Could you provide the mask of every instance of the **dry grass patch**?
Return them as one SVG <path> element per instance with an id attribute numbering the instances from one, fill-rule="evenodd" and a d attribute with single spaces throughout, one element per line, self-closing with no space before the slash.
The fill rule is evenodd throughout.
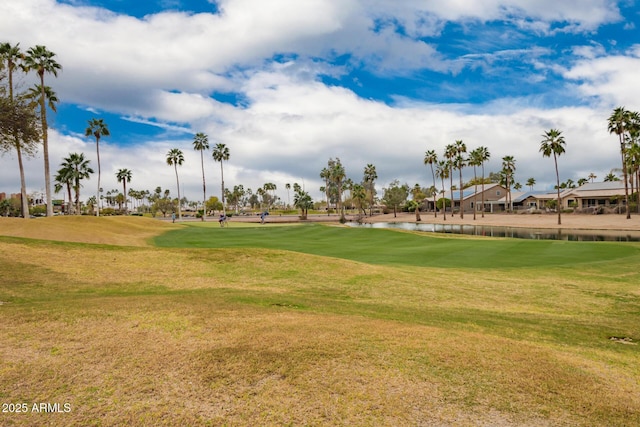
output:
<path id="1" fill-rule="evenodd" d="M 147 246 L 149 239 L 169 230 L 181 226 L 168 222 L 140 217 L 109 216 L 105 217 L 81 216 L 57 216 L 33 219 L 10 218 L 0 217 L 0 235 L 59 241 L 132 246 Z"/>

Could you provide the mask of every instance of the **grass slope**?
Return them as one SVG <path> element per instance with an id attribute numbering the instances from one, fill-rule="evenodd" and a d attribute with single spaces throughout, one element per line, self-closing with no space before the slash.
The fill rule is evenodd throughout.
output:
<path id="1" fill-rule="evenodd" d="M 298 233 L 296 238 L 264 228 L 246 234 L 200 226 L 180 227 L 180 233 L 162 237 L 180 247 L 155 248 L 129 244 L 104 245 L 118 230 L 100 231 L 101 218 L 82 225 L 68 221 L 67 240 L 80 239 L 92 234 L 99 245 L 0 236 L 0 402 L 69 402 L 70 413 L 0 413 L 0 425 L 30 426 L 189 425 L 640 425 L 640 352 L 637 345 L 611 341 L 609 336 L 640 338 L 640 298 L 637 245 L 593 243 L 562 245 L 564 252 L 578 251 L 586 259 L 579 264 L 551 262 L 532 268 L 524 260 L 537 255 L 543 246 L 518 245 L 521 259 L 510 269 L 486 265 L 425 267 L 388 259 L 383 253 L 376 264 L 337 258 L 335 253 L 358 255 L 359 251 L 339 250 L 352 240 L 333 234 L 352 230 L 327 227 L 278 227 Z M 461 250 L 476 239 L 427 238 L 404 233 L 362 234 L 360 247 L 376 253 L 385 245 L 458 245 Z M 133 242 L 147 241 L 149 230 L 134 231 L 140 222 L 132 218 L 121 225 Z M 204 242 L 212 239 L 245 240 L 240 248 L 206 248 Z M 327 256 L 290 251 L 299 239 L 298 246 L 333 252 Z M 288 250 L 264 248 L 265 240 L 285 242 Z M 491 252 L 503 240 L 479 240 Z M 578 255 L 565 252 L 566 260 Z"/>

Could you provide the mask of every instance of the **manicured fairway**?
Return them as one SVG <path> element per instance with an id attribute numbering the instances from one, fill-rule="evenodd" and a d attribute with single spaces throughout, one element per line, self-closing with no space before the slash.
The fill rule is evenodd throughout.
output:
<path id="1" fill-rule="evenodd" d="M 569 266 L 587 265 L 597 262 L 634 256 L 640 253 L 638 245 L 600 242 L 579 242 L 508 239 L 469 238 L 453 236 L 437 236 L 380 229 L 362 229 L 314 224 L 291 226 L 261 226 L 228 228 L 206 227 L 199 225 L 188 225 L 180 229 L 170 231 L 154 239 L 155 244 L 162 247 L 217 248 L 254 248 L 279 249 L 382 265 L 409 265 L 427 267 L 475 268 Z"/>

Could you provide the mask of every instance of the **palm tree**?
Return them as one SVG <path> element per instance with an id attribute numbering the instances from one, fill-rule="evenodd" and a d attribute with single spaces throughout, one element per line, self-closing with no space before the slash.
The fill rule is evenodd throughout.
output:
<path id="1" fill-rule="evenodd" d="M 467 152 L 467 148 L 465 143 L 461 140 L 456 140 L 454 145 L 456 152 L 454 163 L 455 168 L 459 170 L 459 180 L 460 184 L 459 188 L 460 202 L 460 218 L 463 219 L 464 210 L 463 205 L 463 191 L 462 170 L 465 165 L 466 161 L 462 155 L 462 154 Z"/>
<path id="2" fill-rule="evenodd" d="M 342 201 L 342 195 L 344 179 L 346 178 L 346 172 L 339 158 L 336 158 L 335 163 L 331 158 L 330 163 L 331 166 L 330 171 L 330 178 L 336 186 L 337 190 L 337 207 L 340 212 L 340 220 L 342 223 L 345 219 L 344 214 L 344 209 Z"/>
<path id="3" fill-rule="evenodd" d="M 605 182 L 609 182 L 620 181 L 621 179 L 612 171 L 611 171 L 605 176 L 604 181 Z"/>
<path id="4" fill-rule="evenodd" d="M 533 191 L 533 188 L 536 183 L 536 182 L 535 178 L 531 177 L 532 178 L 528 178 L 526 184 L 530 189 L 530 191 Z"/>
<path id="5" fill-rule="evenodd" d="M 88 126 L 85 131 L 85 136 L 93 136 L 96 141 L 97 162 L 98 168 L 98 175 L 97 196 L 99 200 L 100 194 L 99 196 L 101 185 L 100 186 L 101 175 L 101 168 L 99 146 L 99 141 L 102 136 L 109 136 L 110 134 L 108 127 L 104 122 L 103 119 L 98 119 L 94 118 L 88 121 Z M 98 209 L 96 209 L 96 216 L 99 216 L 100 207 L 98 205 Z"/>
<path id="6" fill-rule="evenodd" d="M 10 100 L 12 104 L 14 100 L 13 89 L 13 72 L 18 65 L 19 65 L 23 55 L 19 47 L 19 43 L 13 46 L 9 43 L 2 43 L 0 46 L 0 59 L 3 64 L 6 63 L 8 78 Z M 14 134 L 14 141 L 18 159 L 21 187 L 21 210 L 23 218 L 29 218 L 28 197 L 26 191 L 26 183 L 22 155 L 22 145 L 20 139 L 17 134 Z"/>
<path id="7" fill-rule="evenodd" d="M 469 156 L 468 165 L 473 166 L 474 174 L 474 202 L 473 217 L 474 221 L 476 220 L 477 202 L 477 172 L 476 168 L 482 164 L 481 153 L 482 146 L 471 151 Z"/>
<path id="8" fill-rule="evenodd" d="M 95 172 L 93 170 L 89 165 L 90 161 L 84 158 L 84 153 L 71 153 L 68 157 L 63 159 L 62 168 L 68 168 L 73 189 L 75 193 L 75 212 L 78 216 L 80 213 L 80 188 L 82 187 L 81 182 L 84 179 L 89 179 L 91 174 Z"/>
<path id="9" fill-rule="evenodd" d="M 58 171 L 54 177 L 54 192 L 57 193 L 61 191 L 64 186 L 67 190 L 67 203 L 65 207 L 64 212 L 66 215 L 70 215 L 72 206 L 73 206 L 71 189 L 73 184 L 73 171 L 69 164 L 63 163 Z"/>
<path id="10" fill-rule="evenodd" d="M 593 184 L 594 179 L 598 178 L 597 177 L 593 172 L 589 174 L 588 178 Z"/>
<path id="11" fill-rule="evenodd" d="M 457 153 L 456 147 L 452 144 L 450 144 L 445 147 L 445 153 L 444 155 L 447 160 L 447 165 L 449 169 L 450 188 L 451 206 L 452 211 L 451 214 L 452 217 L 454 212 L 453 189 L 453 180 L 454 160 Z M 445 209 L 446 212 L 446 206 Z"/>
<path id="12" fill-rule="evenodd" d="M 219 143 L 214 146 L 212 155 L 215 161 L 220 162 L 221 166 L 221 191 L 222 195 L 221 197 L 223 208 L 223 213 L 226 217 L 226 210 L 225 201 L 223 165 L 223 161 L 228 161 L 230 157 L 230 152 L 228 148 L 225 144 Z"/>
<path id="13" fill-rule="evenodd" d="M 47 73 L 56 76 L 58 71 L 62 68 L 54 59 L 55 54 L 47 50 L 45 46 L 37 45 L 27 50 L 27 54 L 24 59 L 24 66 L 27 71 L 35 70 L 40 78 L 41 97 L 40 98 L 40 107 L 42 131 L 44 160 L 45 186 L 47 209 L 47 216 L 53 216 L 53 210 L 51 194 L 51 183 L 49 159 L 48 137 L 48 133 L 46 109 L 46 97 L 44 79 L 44 74 Z"/>
<path id="14" fill-rule="evenodd" d="M 123 194 L 125 197 L 125 205 L 124 210 L 126 214 L 127 211 L 127 198 L 126 183 L 131 182 L 132 176 L 132 171 L 127 169 L 119 169 L 117 173 L 116 172 L 117 181 L 123 183 Z"/>
<path id="15" fill-rule="evenodd" d="M 208 136 L 205 134 L 200 132 L 195 135 L 193 143 L 194 150 L 200 151 L 201 157 L 201 164 L 203 184 L 203 211 L 201 219 L 205 222 L 206 216 L 206 184 L 205 179 L 204 160 L 204 156 L 203 154 L 204 150 L 208 150 L 210 147 L 208 141 Z"/>
<path id="16" fill-rule="evenodd" d="M 446 221 L 446 197 L 444 197 L 445 193 L 445 187 L 444 180 L 449 177 L 449 173 L 450 171 L 448 162 L 443 160 L 436 163 L 436 176 L 441 179 L 443 199 L 443 220 Z"/>
<path id="17" fill-rule="evenodd" d="M 434 164 L 438 161 L 436 152 L 433 150 L 425 151 L 424 164 L 429 164 L 431 169 L 433 181 L 433 186 L 435 190 L 436 187 L 436 177 L 434 169 Z M 433 197 L 434 199 L 434 217 L 438 218 L 437 217 L 436 199 L 437 191 L 434 191 Z"/>
<path id="18" fill-rule="evenodd" d="M 184 156 L 182 151 L 176 148 L 173 148 L 167 153 L 166 158 L 167 165 L 174 166 L 176 177 L 177 184 L 178 202 L 178 219 L 181 220 L 181 206 L 180 189 L 177 168 L 178 165 L 182 165 L 184 161 Z"/>
<path id="19" fill-rule="evenodd" d="M 329 169 L 325 167 L 325 168 L 322 169 L 320 173 L 320 177 L 325 180 L 325 186 L 324 186 L 320 188 L 324 188 L 324 190 L 320 189 L 325 193 L 326 197 L 327 209 L 327 214 L 329 217 L 330 213 L 329 207 L 330 205 L 330 187 L 329 182 L 331 174 Z"/>
<path id="20" fill-rule="evenodd" d="M 505 179 L 505 185 L 507 189 L 507 198 L 508 208 L 510 212 L 514 209 L 513 208 L 511 197 L 511 192 L 512 180 L 515 170 L 515 160 L 513 156 L 504 156 L 502 159 L 503 172 Z"/>
<path id="21" fill-rule="evenodd" d="M 557 162 L 557 158 L 565 152 L 565 141 L 561 131 L 556 129 L 551 129 L 546 131 L 541 142 L 540 151 L 543 155 L 543 157 L 550 157 L 553 155 L 555 167 L 557 183 L 557 201 L 558 221 L 558 225 L 561 225 L 561 210 L 560 187 L 559 174 Z"/>
<path id="22" fill-rule="evenodd" d="M 286 183 L 285 186 L 286 191 L 287 189 L 287 209 L 289 209 L 290 205 L 290 193 L 291 185 L 290 183 Z"/>
<path id="23" fill-rule="evenodd" d="M 629 112 L 623 107 L 617 107 L 608 120 L 608 130 L 610 134 L 615 133 L 619 138 L 621 157 L 625 188 L 625 208 L 627 215 L 626 219 L 630 219 L 630 211 L 628 203 L 629 202 L 627 169 L 625 139 L 625 134 L 627 131 L 627 126 L 629 123 Z"/>
<path id="24" fill-rule="evenodd" d="M 367 164 L 364 170 L 364 178 L 363 176 L 364 186 L 365 190 L 369 192 L 369 216 L 372 217 L 372 209 L 374 204 L 375 192 L 375 181 L 378 177 L 377 173 L 376 168 L 373 164 Z"/>
<path id="25" fill-rule="evenodd" d="M 478 151 L 478 155 L 482 172 L 482 198 L 481 196 L 482 208 L 481 215 L 484 219 L 485 206 L 484 202 L 485 198 L 485 189 L 484 185 L 485 183 L 485 172 L 484 165 L 490 158 L 490 153 L 487 147 L 481 146 L 477 149 Z"/>

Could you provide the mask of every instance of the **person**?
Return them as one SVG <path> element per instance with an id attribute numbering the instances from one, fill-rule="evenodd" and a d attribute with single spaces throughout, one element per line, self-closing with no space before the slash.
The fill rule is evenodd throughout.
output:
<path id="1" fill-rule="evenodd" d="M 176 212 L 172 213 L 172 222 L 175 223 L 176 216 L 175 213 Z"/>
<path id="2" fill-rule="evenodd" d="M 224 225 L 227 220 L 227 218 L 225 214 L 223 212 L 221 215 L 220 213 L 219 222 L 221 227 L 224 227 Z"/>

